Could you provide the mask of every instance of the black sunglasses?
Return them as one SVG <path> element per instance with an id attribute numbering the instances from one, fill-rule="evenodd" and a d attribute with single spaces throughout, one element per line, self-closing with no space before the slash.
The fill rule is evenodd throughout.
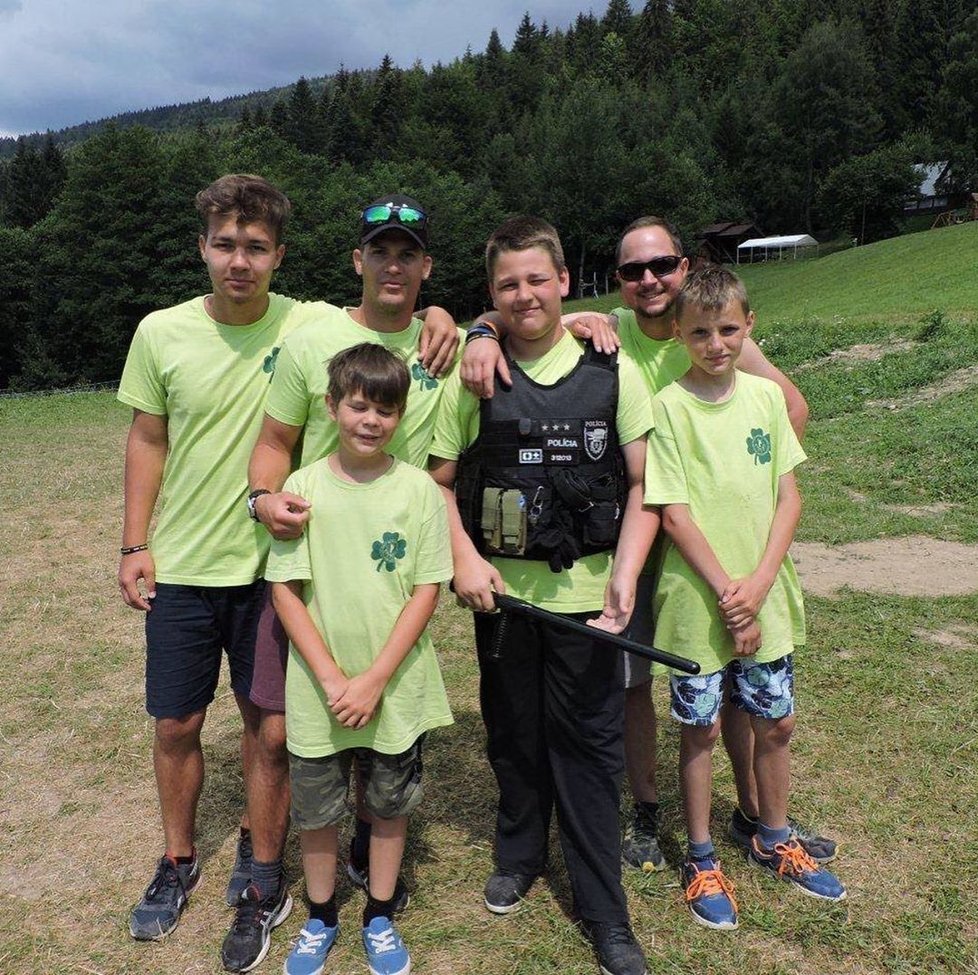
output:
<path id="1" fill-rule="evenodd" d="M 620 265 L 616 270 L 621 279 L 630 282 L 636 282 L 642 279 L 646 270 L 650 271 L 655 276 L 660 278 L 673 273 L 677 270 L 682 258 L 676 255 L 666 255 L 653 258 L 644 262 L 631 262 Z"/>

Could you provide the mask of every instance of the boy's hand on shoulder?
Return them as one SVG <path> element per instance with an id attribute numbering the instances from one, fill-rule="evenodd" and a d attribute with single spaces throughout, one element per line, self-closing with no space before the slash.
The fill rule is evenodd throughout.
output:
<path id="1" fill-rule="evenodd" d="M 719 609 L 724 622 L 730 628 L 745 625 L 757 617 L 770 589 L 770 583 L 758 578 L 755 573 L 750 576 L 731 581 L 724 590 L 719 601 Z"/>
<path id="2" fill-rule="evenodd" d="M 748 623 L 736 628 L 732 627 L 729 628 L 734 640 L 734 654 L 741 657 L 752 656 L 762 647 L 761 629 L 755 619 Z"/>
<path id="3" fill-rule="evenodd" d="M 499 342 L 487 337 L 466 343 L 459 369 L 461 382 L 474 395 L 480 398 L 491 399 L 494 393 L 494 385 L 495 375 L 498 370 L 500 380 L 507 386 L 511 385 L 512 378 Z"/>
<path id="4" fill-rule="evenodd" d="M 505 593 L 505 585 L 497 569 L 488 561 L 479 557 L 456 564 L 453 581 L 455 593 L 467 608 L 480 612 L 492 612 L 495 608 L 494 592 Z"/>
<path id="5" fill-rule="evenodd" d="M 311 503 L 299 496 L 288 492 L 278 492 L 259 496 L 255 501 L 254 508 L 259 520 L 274 538 L 281 541 L 295 539 L 301 536 L 309 517 Z"/>
<path id="6" fill-rule="evenodd" d="M 331 710 L 343 726 L 353 729 L 363 728 L 373 717 L 380 700 L 387 681 L 370 670 L 349 679 L 341 697 L 330 704 Z"/>

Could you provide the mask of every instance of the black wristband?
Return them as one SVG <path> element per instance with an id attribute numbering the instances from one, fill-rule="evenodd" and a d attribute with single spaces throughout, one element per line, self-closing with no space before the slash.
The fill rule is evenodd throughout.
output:
<path id="1" fill-rule="evenodd" d="M 148 543 L 143 543 L 143 544 L 132 546 L 124 546 L 120 548 L 120 553 L 124 556 L 136 553 L 142 551 L 148 550 Z"/>

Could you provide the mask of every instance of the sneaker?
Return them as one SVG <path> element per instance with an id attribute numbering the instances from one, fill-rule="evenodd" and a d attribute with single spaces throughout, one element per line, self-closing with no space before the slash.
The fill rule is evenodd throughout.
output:
<path id="1" fill-rule="evenodd" d="M 322 920 L 310 918 L 301 932 L 298 940 L 284 964 L 284 975 L 321 975 L 327 957 L 338 935 L 339 926 L 328 927 Z"/>
<path id="2" fill-rule="evenodd" d="M 805 850 L 816 862 L 824 864 L 832 861 L 837 856 L 837 843 L 828 837 L 820 836 L 791 817 L 787 818 L 788 825 Z M 757 821 L 746 816 L 739 808 L 735 808 L 728 829 L 728 836 L 736 844 L 748 852 L 757 828 Z"/>
<path id="3" fill-rule="evenodd" d="M 195 855 L 191 864 L 178 864 L 168 856 L 163 856 L 159 862 L 154 876 L 140 901 L 132 911 L 130 919 L 130 933 L 136 940 L 162 940 L 176 927 L 190 895 L 201 879 L 198 859 Z"/>
<path id="4" fill-rule="evenodd" d="M 644 803 L 634 804 L 632 822 L 627 826 L 622 838 L 622 848 L 621 857 L 624 864 L 647 873 L 665 869 L 666 861 L 659 847 L 658 840 L 659 820 L 657 807 Z"/>
<path id="5" fill-rule="evenodd" d="M 354 854 L 354 841 L 351 837 L 349 858 L 347 864 L 347 874 L 352 883 L 366 892 L 369 892 L 368 863 L 357 863 Z M 394 914 L 402 913 L 410 904 L 410 893 L 399 874 L 396 881 L 393 897 L 393 910 Z"/>
<path id="6" fill-rule="evenodd" d="M 737 904 L 733 894 L 733 885 L 721 871 L 719 861 L 712 859 L 694 861 L 687 858 L 682 866 L 682 879 L 687 905 L 695 921 L 703 926 L 718 930 L 735 930 L 739 925 Z"/>
<path id="7" fill-rule="evenodd" d="M 372 975 L 408 975 L 411 969 L 410 956 L 399 934 L 390 919 L 383 917 L 375 917 L 363 930 L 362 935 L 369 969 Z"/>
<path id="8" fill-rule="evenodd" d="M 244 891 L 251 881 L 253 851 L 250 833 L 240 837 L 237 844 L 235 860 L 226 890 L 226 902 L 229 907 L 235 907 Z"/>
<path id="9" fill-rule="evenodd" d="M 521 908 L 523 900 L 535 880 L 535 876 L 497 870 L 488 878 L 484 891 L 484 902 L 487 909 L 491 912 L 497 914 L 507 914 L 516 912 Z"/>
<path id="10" fill-rule="evenodd" d="M 582 929 L 593 948 L 603 975 L 648 975 L 646 958 L 628 923 L 594 922 L 582 922 Z"/>
<path id="11" fill-rule="evenodd" d="M 245 889 L 236 907 L 235 918 L 222 946 L 221 955 L 225 969 L 231 972 L 246 972 L 256 967 L 264 958 L 270 946 L 271 930 L 283 922 L 292 910 L 293 902 L 286 886 L 283 882 L 277 893 L 261 900 L 258 888 L 252 884 Z"/>
<path id="12" fill-rule="evenodd" d="M 804 893 L 813 897 L 834 902 L 844 899 L 847 895 L 844 887 L 835 875 L 816 862 L 804 849 L 797 838 L 793 837 L 786 843 L 777 843 L 772 851 L 763 850 L 755 835 L 748 853 L 748 863 L 794 885 Z"/>

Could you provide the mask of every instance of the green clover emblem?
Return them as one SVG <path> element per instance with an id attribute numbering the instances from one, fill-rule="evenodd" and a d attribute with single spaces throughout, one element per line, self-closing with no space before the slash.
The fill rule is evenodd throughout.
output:
<path id="1" fill-rule="evenodd" d="M 412 376 L 414 380 L 418 381 L 421 390 L 433 389 L 438 386 L 438 378 L 432 377 L 420 362 L 416 362 L 411 369 Z"/>
<path id="2" fill-rule="evenodd" d="M 265 357 L 262 368 L 263 372 L 269 375 L 269 382 L 271 382 L 271 378 L 274 373 L 277 357 L 281 347 L 274 347 L 269 355 Z"/>
<path id="3" fill-rule="evenodd" d="M 371 553 L 371 558 L 377 562 L 376 571 L 380 571 L 382 567 L 391 572 L 395 570 L 397 560 L 405 557 L 407 546 L 407 541 L 401 538 L 397 532 L 384 532 L 382 540 L 373 542 Z"/>
<path id="4" fill-rule="evenodd" d="M 763 464 L 771 462 L 771 439 L 770 434 L 766 433 L 761 428 L 751 429 L 751 437 L 746 438 L 748 453 L 754 456 L 754 461 L 755 465 L 759 463 Z"/>

